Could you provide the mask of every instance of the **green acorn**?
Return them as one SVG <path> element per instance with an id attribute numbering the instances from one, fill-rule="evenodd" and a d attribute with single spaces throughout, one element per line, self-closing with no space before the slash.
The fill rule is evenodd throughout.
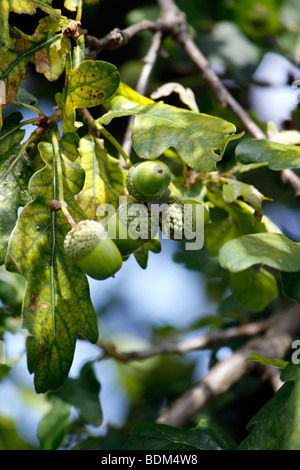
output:
<path id="1" fill-rule="evenodd" d="M 169 167 L 165 164 L 159 161 L 148 160 L 148 161 L 138 163 L 132 166 L 129 170 L 126 179 L 127 192 L 138 201 L 148 202 L 160 199 L 171 182 L 171 173 Z"/>
<path id="2" fill-rule="evenodd" d="M 158 217 L 156 213 L 144 204 L 133 201 L 128 201 L 121 204 L 116 212 L 108 221 L 105 227 L 110 237 L 111 237 L 121 253 L 122 257 L 125 257 L 136 251 L 146 242 L 155 237 L 158 231 Z"/>
<path id="3" fill-rule="evenodd" d="M 160 227 L 163 234 L 168 238 L 179 241 L 189 239 L 198 234 L 209 221 L 209 213 L 207 207 L 203 204 L 194 200 L 186 200 L 172 199 L 167 203 L 162 205 L 160 220 Z M 196 205 L 202 205 L 203 211 L 201 219 L 197 219 Z"/>
<path id="4" fill-rule="evenodd" d="M 64 241 L 64 248 L 66 255 L 72 259 L 82 271 L 97 280 L 103 280 L 114 275 L 122 267 L 122 257 L 119 250 L 113 241 L 109 237 L 105 229 L 102 224 L 93 220 L 83 220 L 68 232 Z"/>

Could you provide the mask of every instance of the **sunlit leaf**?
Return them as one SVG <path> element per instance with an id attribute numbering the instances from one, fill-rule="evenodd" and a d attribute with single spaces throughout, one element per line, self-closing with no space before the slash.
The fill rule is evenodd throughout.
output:
<path id="1" fill-rule="evenodd" d="M 77 197 L 77 202 L 84 211 L 87 217 L 96 220 L 100 220 L 104 215 L 104 204 L 111 204 L 117 208 L 119 201 L 119 197 L 123 194 L 124 190 L 126 173 L 118 166 L 118 162 L 111 159 L 108 154 L 101 139 L 90 136 L 80 139 L 79 152 L 81 156 L 81 165 L 85 172 L 85 180 L 84 185 Z"/>
<path id="2" fill-rule="evenodd" d="M 60 14 L 60 10 L 56 10 L 51 7 L 52 3 L 52 0 L 10 0 L 10 9 L 15 13 L 28 14 L 32 15 L 32 14 L 36 13 L 36 9 L 39 8 L 51 15 L 55 18 Z"/>
<path id="3" fill-rule="evenodd" d="M 170 82 L 164 84 L 157 89 L 151 93 L 151 98 L 154 100 L 171 95 L 173 92 L 178 93 L 181 101 L 189 107 L 192 111 L 199 112 L 198 108 L 193 91 L 189 88 L 185 88 L 179 83 L 174 82 Z"/>
<path id="4" fill-rule="evenodd" d="M 1 0 L 0 30 L 0 42 L 5 48 L 9 47 L 10 43 L 9 28 L 9 14 L 11 11 L 15 13 L 22 14 L 28 14 L 32 15 L 36 13 L 36 9 L 39 8 L 48 13 L 54 21 L 60 16 L 60 10 L 53 9 L 51 6 L 53 0 Z"/>
<path id="5" fill-rule="evenodd" d="M 270 169 L 275 170 L 281 170 L 289 168 L 300 168 L 300 147 L 295 145 L 287 145 L 282 143 L 274 142 L 267 140 L 246 139 L 236 146 L 236 159 L 243 164 L 262 163 L 267 163 Z"/>
<path id="6" fill-rule="evenodd" d="M 266 130 L 268 138 L 270 141 L 284 144 L 289 145 L 296 145 L 300 144 L 300 132 L 296 130 L 287 130 L 279 131 L 276 125 L 276 124 L 271 121 L 272 122 L 268 122 L 267 126 L 267 130 Z"/>
<path id="7" fill-rule="evenodd" d="M 257 353 L 252 352 L 246 360 L 245 358 L 245 362 L 254 361 L 261 363 L 259 364 L 267 365 L 278 368 L 282 369 L 287 366 L 288 362 L 284 360 L 280 359 L 270 359 Z"/>
<path id="8" fill-rule="evenodd" d="M 128 101 L 138 104 L 143 104 L 150 103 L 148 104 L 154 103 L 154 101 L 146 96 L 140 94 L 135 90 L 123 82 L 120 82 L 118 89 L 115 96 L 120 96 L 124 98 Z M 109 109 L 114 108 L 114 99 L 113 97 L 110 107 L 109 105 Z"/>
<path id="9" fill-rule="evenodd" d="M 30 181 L 29 188 L 35 199 L 23 208 L 10 240 L 6 262 L 7 269 L 21 273 L 26 278 L 26 289 L 23 305 L 23 327 L 28 330 L 29 335 L 26 342 L 28 367 L 29 371 L 35 374 L 35 388 L 38 393 L 56 389 L 62 385 L 68 374 L 73 358 L 77 338 L 80 333 L 91 342 L 96 342 L 98 335 L 96 317 L 90 298 L 87 278 L 64 253 L 63 245 L 64 237 L 70 228 L 61 212 L 52 212 L 49 207 L 49 202 L 58 197 L 57 171 L 51 144 L 44 142 L 38 145 L 45 166 L 34 174 Z M 67 167 L 63 158 L 66 203 L 73 190 L 78 189 L 75 176 L 78 172 L 77 166 L 73 167 L 70 161 Z"/>
<path id="10" fill-rule="evenodd" d="M 119 85 L 120 78 L 115 66 L 107 62 L 87 60 L 81 63 L 78 67 L 67 72 L 67 88 L 65 92 L 64 113 L 64 119 L 62 127 L 63 132 L 72 132 L 76 130 L 75 121 L 75 112 L 76 108 L 87 108 L 97 106 L 102 102 L 108 100 L 115 92 Z"/>
<path id="11" fill-rule="evenodd" d="M 234 135 L 236 130 L 235 125 L 219 118 L 167 105 L 161 102 L 136 106 L 131 102 L 117 98 L 115 110 L 110 111 L 97 120 L 102 124 L 107 125 L 114 118 L 130 115 L 135 115 L 135 121 L 132 131 L 132 140 L 134 149 L 140 157 L 154 159 L 158 157 L 166 150 L 171 147 L 175 148 L 183 161 L 196 170 L 211 171 L 216 170 L 216 164 L 222 157 L 228 142 L 240 136 Z"/>
<path id="12" fill-rule="evenodd" d="M 27 73 L 26 67 L 29 60 L 35 63 L 36 71 L 45 75 L 48 80 L 54 81 L 61 75 L 64 69 L 66 53 L 70 50 L 70 39 L 63 34 L 57 33 L 68 26 L 67 18 L 62 17 L 55 22 L 50 18 L 46 17 L 40 21 L 40 23 L 35 32 L 32 36 L 27 35 L 19 30 L 16 31 L 9 47 L 6 49 L 0 47 L 0 59 L 1 63 L 0 76 L 0 80 L 5 86 L 5 105 L 13 102 L 22 81 L 26 81 Z"/>
<path id="13" fill-rule="evenodd" d="M 263 215 L 262 208 L 262 204 L 264 200 L 270 199 L 266 197 L 252 185 L 247 184 L 233 179 L 229 179 L 224 178 L 223 180 L 225 184 L 223 186 L 223 197 L 226 202 L 232 202 L 236 200 L 241 197 L 249 204 L 255 209 L 255 215 L 259 221 Z"/>
<path id="14" fill-rule="evenodd" d="M 256 264 L 266 265 L 281 271 L 290 272 L 295 272 L 300 270 L 300 243 L 291 240 L 283 234 L 271 233 L 256 233 L 242 236 L 228 242 L 221 247 L 219 254 L 219 258 L 221 266 L 233 272 L 237 272 L 242 271 Z"/>
<path id="15" fill-rule="evenodd" d="M 64 7 L 69 10 L 72 11 L 76 11 L 77 8 L 79 4 L 80 0 L 65 0 L 64 3 Z M 86 5 L 92 6 L 98 4 L 99 0 L 83 0 L 83 3 L 88 4 Z"/>

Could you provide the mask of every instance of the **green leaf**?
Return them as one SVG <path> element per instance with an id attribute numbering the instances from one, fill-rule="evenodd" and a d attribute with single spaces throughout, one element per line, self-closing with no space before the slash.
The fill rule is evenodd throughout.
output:
<path id="1" fill-rule="evenodd" d="M 61 154 L 62 170 L 62 174 L 64 181 L 64 198 L 68 208 L 76 221 L 86 217 L 83 211 L 81 210 L 74 197 L 82 188 L 83 186 L 85 176 L 84 171 L 80 165 L 78 153 L 75 147 L 77 140 L 76 138 L 74 142 L 69 142 L 74 136 L 70 135 L 59 140 L 59 145 Z M 39 173 L 39 178 L 33 178 L 30 182 L 30 190 L 32 193 L 40 195 L 49 204 L 52 199 L 56 199 L 54 196 L 57 175 L 54 167 L 55 177 L 53 182 L 51 171 L 47 172 L 47 171 Z M 45 142 L 39 143 L 39 149 L 43 162 L 45 157 L 47 162 L 52 160 L 52 144 Z M 69 159 L 64 155 L 68 155 Z"/>
<path id="2" fill-rule="evenodd" d="M 26 278 L 26 289 L 23 304 L 23 326 L 29 334 L 26 340 L 28 370 L 35 375 L 35 387 L 38 394 L 59 388 L 67 377 L 73 358 L 77 337 L 81 334 L 93 343 L 97 341 L 98 333 L 96 317 L 90 298 L 88 282 L 86 277 L 64 253 L 63 244 L 65 235 L 70 228 L 61 212 L 52 212 L 49 207 L 49 202 L 53 199 L 57 199 L 57 173 L 52 146 L 46 142 L 41 142 L 38 147 L 45 166 L 34 174 L 30 181 L 29 188 L 35 199 L 24 207 L 10 239 L 6 264 L 8 270 L 18 272 Z M 73 190 L 78 189 L 75 175 L 79 174 L 77 166 L 73 169 L 70 160 L 67 167 L 62 157 L 65 186 L 66 203 Z"/>
<path id="3" fill-rule="evenodd" d="M 97 106 L 101 103 L 109 99 L 115 92 L 119 85 L 120 78 L 115 66 L 109 63 L 101 61 L 85 60 L 77 68 L 67 71 L 67 88 L 65 92 L 64 115 L 64 121 L 62 127 L 62 132 L 72 132 L 76 130 L 75 121 L 75 112 L 76 108 L 87 108 Z"/>
<path id="4" fill-rule="evenodd" d="M 17 102 L 26 106 L 27 105 L 35 105 L 37 102 L 37 98 L 34 96 L 24 88 L 25 87 L 20 86 L 17 94 L 15 98 L 15 102 Z"/>
<path id="5" fill-rule="evenodd" d="M 267 216 L 263 215 L 260 221 L 256 215 L 252 207 L 243 201 L 235 199 L 232 203 L 228 202 L 221 196 L 220 192 L 207 191 L 207 196 L 210 202 L 215 206 L 227 212 L 228 216 L 224 219 L 213 221 L 205 227 L 205 244 L 209 253 L 213 256 L 218 256 L 220 247 L 229 241 L 240 236 L 253 233 L 270 232 L 281 233 L 277 226 L 271 222 L 271 221 Z"/>
<path id="6" fill-rule="evenodd" d="M 251 355 L 246 359 L 245 358 L 245 362 L 254 361 L 258 362 L 264 365 L 270 365 L 270 366 L 282 369 L 286 367 L 288 363 L 288 362 L 281 359 L 275 358 L 277 359 L 270 359 L 259 354 L 254 352 L 249 354 Z"/>
<path id="7" fill-rule="evenodd" d="M 136 152 L 140 157 L 154 159 L 158 157 L 166 150 L 171 147 L 175 148 L 183 161 L 197 171 L 212 171 L 216 170 L 216 164 L 222 157 L 228 142 L 239 137 L 233 133 L 237 130 L 234 125 L 219 118 L 167 105 L 161 102 L 136 106 L 132 103 L 118 97 L 116 101 L 118 109 L 109 112 L 96 121 L 107 126 L 113 118 L 130 115 L 135 115 L 135 121 L 132 131 L 133 146 Z"/>
<path id="8" fill-rule="evenodd" d="M 104 217 L 105 204 L 111 204 L 117 208 L 119 202 L 119 198 L 124 192 L 126 173 L 118 166 L 118 162 L 111 159 L 106 150 L 101 139 L 90 136 L 87 136 L 80 139 L 79 150 L 81 157 L 81 165 L 85 172 L 85 180 L 84 185 L 77 197 L 77 202 L 83 210 L 88 218 L 95 220 L 99 220 Z"/>
<path id="9" fill-rule="evenodd" d="M 267 403 L 252 419 L 246 428 L 251 432 L 237 449 L 240 450 L 300 450 L 300 434 L 299 430 L 300 414 L 300 371 L 299 366 L 289 363 L 282 373 L 280 378 L 285 382 L 283 385 Z"/>
<path id="10" fill-rule="evenodd" d="M 255 216 L 259 221 L 263 215 L 262 208 L 262 201 L 270 199 L 266 197 L 252 185 L 248 184 L 233 179 L 226 178 L 222 179 L 225 184 L 223 184 L 223 197 L 226 202 L 232 202 L 236 200 L 241 196 L 249 205 L 255 209 Z"/>
<path id="11" fill-rule="evenodd" d="M 4 263 L 9 238 L 17 220 L 19 207 L 25 205 L 31 198 L 28 188 L 28 182 L 32 172 L 25 150 L 19 143 L 24 138 L 25 131 L 20 129 L 20 122 L 22 115 L 17 112 L 10 115 L 4 122 L 3 128 L 0 132 L 0 264 Z"/>
<path id="12" fill-rule="evenodd" d="M 26 81 L 27 73 L 26 67 L 29 61 L 34 62 L 37 72 L 44 74 L 47 79 L 53 81 L 57 79 L 63 72 L 65 65 L 65 58 L 67 53 L 70 49 L 70 39 L 62 33 L 57 33 L 68 26 L 67 18 L 62 17 L 53 22 L 50 16 L 42 19 L 34 34 L 31 36 L 24 33 L 17 29 L 14 36 L 11 40 L 10 46 L 6 49 L 0 47 L 0 59 L 1 63 L 0 78 L 5 87 L 5 103 L 6 105 L 14 101 L 20 85 L 22 81 Z"/>
<path id="13" fill-rule="evenodd" d="M 230 437 L 214 423 L 213 425 L 209 420 L 204 419 L 200 421 L 198 427 L 191 429 L 180 429 L 167 425 L 162 424 L 142 423 L 137 424 L 132 431 L 131 437 L 124 448 L 127 450 L 172 450 L 176 451 L 181 450 L 232 450 L 235 445 Z"/>
<path id="14" fill-rule="evenodd" d="M 298 303 L 300 306 L 300 279 L 299 272 L 281 272 L 280 275 L 281 275 L 281 279 L 283 294 L 288 298 L 293 301 Z"/>
<path id="15" fill-rule="evenodd" d="M 169 82 L 164 84 L 157 89 L 151 94 L 151 98 L 156 100 L 162 97 L 170 96 L 173 93 L 177 93 L 181 101 L 190 109 L 195 112 L 199 112 L 194 93 L 190 88 L 183 87 L 180 83 L 174 82 Z"/>
<path id="16" fill-rule="evenodd" d="M 278 289 L 276 280 L 274 276 L 263 268 L 261 268 L 255 273 L 252 268 L 248 268 L 248 269 L 234 273 L 230 273 L 230 288 L 234 297 L 245 307 L 251 311 L 258 312 L 264 309 L 270 302 L 278 297 Z"/>
<path id="17" fill-rule="evenodd" d="M 281 170 L 289 168 L 300 168 L 300 147 L 295 145 L 287 145 L 282 143 L 274 142 L 267 140 L 246 139 L 237 145 L 236 150 L 236 159 L 243 164 L 262 163 L 267 163 L 270 169 L 275 170 Z"/>
<path id="18" fill-rule="evenodd" d="M 46 414 L 43 417 L 39 423 L 37 432 L 37 436 L 40 441 L 40 446 L 41 450 L 56 450 L 61 443 L 67 430 L 70 425 L 70 420 L 71 406 L 59 399 L 52 397 L 51 402 L 52 405 L 50 411 Z"/>
<path id="19" fill-rule="evenodd" d="M 161 243 L 159 238 L 155 236 L 155 238 L 147 242 L 140 248 L 135 252 L 134 251 L 134 256 L 139 265 L 142 269 L 146 269 L 148 264 L 148 261 L 149 251 L 151 251 L 155 253 L 160 253 L 161 249 Z"/>
<path id="20" fill-rule="evenodd" d="M 0 298 L 3 303 L 7 305 L 21 305 L 24 294 L 25 285 L 23 277 L 15 273 L 11 273 L 5 270 L 5 266 L 0 266 Z"/>
<path id="21" fill-rule="evenodd" d="M 271 233 L 257 233 L 242 236 L 228 242 L 221 247 L 219 254 L 219 260 L 222 267 L 232 272 L 239 272 L 257 264 L 265 265 L 281 271 L 292 272 L 300 271 L 300 244 L 291 240 L 283 234 Z"/>
<path id="22" fill-rule="evenodd" d="M 81 368 L 80 376 L 76 379 L 67 379 L 63 385 L 54 395 L 78 409 L 81 419 L 87 423 L 98 426 L 102 423 L 102 413 L 99 400 L 100 386 L 92 367 L 93 363 L 87 363 Z"/>
<path id="23" fill-rule="evenodd" d="M 72 162 L 74 162 L 77 158 L 79 161 L 80 157 L 78 150 L 79 144 L 79 140 L 80 140 L 77 134 L 78 133 L 72 132 L 74 133 L 67 133 L 62 135 L 59 141 L 60 150 L 62 154 L 66 157 Z M 83 181 L 85 177 L 83 174 Z"/>

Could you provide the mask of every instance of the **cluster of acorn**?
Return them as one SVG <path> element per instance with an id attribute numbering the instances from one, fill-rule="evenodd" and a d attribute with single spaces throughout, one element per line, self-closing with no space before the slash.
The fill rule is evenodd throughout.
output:
<path id="1" fill-rule="evenodd" d="M 78 266 L 83 272 L 96 279 L 102 280 L 112 276 L 121 268 L 123 261 L 132 253 L 140 248 L 145 242 L 153 237 L 151 220 L 154 213 L 146 203 L 156 201 L 162 197 L 171 182 L 171 172 L 167 165 L 157 160 L 153 161 L 148 160 L 134 165 L 129 169 L 126 179 L 126 185 L 129 195 L 133 197 L 134 201 L 128 201 L 121 204 L 115 214 L 109 219 L 109 223 L 105 226 L 93 220 L 85 220 L 81 221 L 69 231 L 65 238 L 64 247 L 66 253 Z M 146 226 L 148 234 L 137 238 L 130 235 L 129 225 L 132 220 L 130 213 L 131 204 L 141 203 L 147 207 L 147 217 Z M 170 203 L 171 233 L 176 224 L 176 205 Z M 170 229 L 167 235 L 172 238 Z"/>

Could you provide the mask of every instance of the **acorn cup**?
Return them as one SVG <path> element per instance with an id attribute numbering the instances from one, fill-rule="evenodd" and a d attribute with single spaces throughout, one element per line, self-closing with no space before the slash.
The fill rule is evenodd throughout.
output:
<path id="1" fill-rule="evenodd" d="M 209 222 L 209 212 L 206 205 L 195 200 L 181 200 L 173 198 L 169 202 L 162 205 L 161 212 L 159 218 L 161 231 L 166 237 L 177 241 L 181 241 L 193 238 L 203 231 L 204 226 Z M 197 205 L 199 205 L 199 213 L 197 210 Z"/>
<path id="2" fill-rule="evenodd" d="M 122 257 L 120 252 L 115 243 L 111 240 L 102 224 L 93 220 L 83 220 L 68 232 L 64 241 L 64 249 L 67 256 L 73 260 L 82 271 L 91 277 L 98 280 L 104 280 L 114 275 L 122 267 Z"/>
<path id="3" fill-rule="evenodd" d="M 105 226 L 109 236 L 117 246 L 123 258 L 124 259 L 137 250 L 147 242 L 157 235 L 159 225 L 158 216 L 155 211 L 146 205 L 133 201 L 127 201 L 120 205 L 116 213 L 111 216 Z"/>
<path id="4" fill-rule="evenodd" d="M 126 182 L 127 192 L 138 201 L 147 202 L 155 201 L 161 198 L 165 192 L 171 181 L 171 171 L 167 165 L 157 160 L 147 160 L 147 161 L 138 163 L 132 166 L 127 173 Z"/>

